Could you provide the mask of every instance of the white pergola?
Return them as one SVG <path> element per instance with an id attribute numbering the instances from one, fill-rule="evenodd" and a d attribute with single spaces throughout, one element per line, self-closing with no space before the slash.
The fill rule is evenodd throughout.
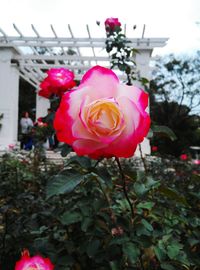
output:
<path id="1" fill-rule="evenodd" d="M 39 90 L 39 85 L 46 75 L 46 71 L 51 68 L 55 68 L 64 67 L 74 71 L 76 79 L 80 80 L 82 76 L 88 69 L 97 64 L 106 67 L 110 67 L 110 61 L 109 56 L 106 52 L 105 47 L 106 35 L 100 38 L 92 37 L 90 29 L 86 24 L 86 30 L 87 36 L 83 37 L 76 37 L 73 32 L 72 27 L 68 24 L 68 36 L 60 37 L 57 33 L 54 26 L 50 25 L 52 35 L 48 36 L 41 36 L 38 30 L 34 25 L 31 25 L 32 35 L 24 35 L 20 29 L 13 23 L 13 28 L 16 34 L 10 35 L 0 28 L 0 114 L 3 113 L 4 115 L 0 132 L 0 148 L 4 147 L 12 143 L 16 143 L 17 139 L 18 109 L 18 93 L 19 95 L 18 85 L 19 77 L 21 77 L 31 84 L 36 90 Z M 129 46 L 138 50 L 139 52 L 134 59 L 140 72 L 141 76 L 150 78 L 150 72 L 149 63 L 153 49 L 157 47 L 164 47 L 168 38 L 144 38 L 144 30 L 141 38 L 128 38 L 130 41 Z M 36 96 L 36 117 L 42 116 L 46 114 L 46 110 L 49 106 L 49 100 Z M 124 76 L 119 73 L 119 77 L 123 80 Z M 126 32 L 126 25 L 123 30 Z"/>

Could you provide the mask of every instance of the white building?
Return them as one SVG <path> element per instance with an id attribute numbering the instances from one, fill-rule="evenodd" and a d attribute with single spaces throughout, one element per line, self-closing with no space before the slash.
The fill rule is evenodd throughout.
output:
<path id="1" fill-rule="evenodd" d="M 45 71 L 51 68 L 66 67 L 73 71 L 77 74 L 76 79 L 80 79 L 83 73 L 91 67 L 97 64 L 109 67 L 109 57 L 104 49 L 101 55 L 97 54 L 100 50 L 99 49 L 105 48 L 105 38 L 92 38 L 88 26 L 87 27 L 88 36 L 84 38 L 75 38 L 69 24 L 70 37 L 59 37 L 51 24 L 52 33 L 52 37 L 41 37 L 32 24 L 33 36 L 24 36 L 17 27 L 13 25 L 16 32 L 15 36 L 8 35 L 0 28 L 0 116 L 3 112 L 3 118 L 1 121 L 2 127 L 0 130 L 0 149 L 6 149 L 8 145 L 17 143 L 18 123 L 18 111 L 19 89 L 19 78 L 21 77 L 31 84 L 37 90 L 39 90 L 39 83 L 45 78 Z M 136 49 L 140 52 L 136 55 L 136 63 L 141 76 L 150 79 L 150 72 L 149 63 L 153 49 L 157 47 L 164 47 L 168 38 L 127 38 L 132 42 L 128 45 Z M 49 100 L 36 95 L 36 117 L 45 115 L 49 104 Z M 147 138 L 142 144 L 142 149 L 143 153 L 150 154 L 150 149 Z M 84 56 L 81 52 L 81 48 L 88 48 L 92 53 Z M 69 55 L 65 52 L 69 49 L 73 49 L 76 53 L 75 55 Z M 46 52 L 45 54 L 40 53 L 40 49 Z M 79 75 L 77 71 L 82 72 Z"/>

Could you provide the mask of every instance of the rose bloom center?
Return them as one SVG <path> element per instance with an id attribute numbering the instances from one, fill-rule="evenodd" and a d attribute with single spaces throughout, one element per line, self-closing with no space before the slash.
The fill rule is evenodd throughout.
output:
<path id="1" fill-rule="evenodd" d="M 41 265 L 35 264 L 33 265 L 32 265 L 26 268 L 25 270 L 44 270 L 44 269 Z"/>
<path id="2" fill-rule="evenodd" d="M 63 81 L 64 79 L 64 75 L 62 73 L 58 73 L 57 72 L 56 77 L 59 81 Z"/>
<path id="3" fill-rule="evenodd" d="M 98 136 L 106 137 L 107 136 L 114 135 L 120 131 L 121 132 L 124 128 L 124 119 L 123 114 L 120 109 L 118 103 L 114 101 L 107 100 L 101 99 L 103 100 L 98 100 L 91 103 L 85 107 L 84 114 L 85 122 L 89 131 L 94 134 Z"/>

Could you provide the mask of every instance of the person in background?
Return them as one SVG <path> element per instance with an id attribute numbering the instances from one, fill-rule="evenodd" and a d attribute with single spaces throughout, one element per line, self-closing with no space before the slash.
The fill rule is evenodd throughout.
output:
<path id="1" fill-rule="evenodd" d="M 41 118 L 42 120 L 42 122 L 47 123 L 47 124 L 51 131 L 49 137 L 48 135 L 49 148 L 50 150 L 54 149 L 54 131 L 53 124 L 55 113 L 51 108 L 48 108 L 47 110 L 47 114 L 46 116 Z"/>
<path id="2" fill-rule="evenodd" d="M 29 150 L 33 149 L 32 148 L 32 137 L 31 135 L 33 126 L 33 122 L 31 118 L 30 119 L 29 114 L 28 112 L 24 112 L 20 121 L 21 132 L 20 149 Z"/>

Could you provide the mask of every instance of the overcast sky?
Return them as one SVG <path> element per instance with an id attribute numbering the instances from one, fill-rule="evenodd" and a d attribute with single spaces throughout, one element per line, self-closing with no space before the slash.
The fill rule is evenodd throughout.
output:
<path id="1" fill-rule="evenodd" d="M 118 17 L 122 24 L 127 23 L 127 35 L 134 37 L 141 37 L 143 24 L 146 24 L 145 37 L 169 37 L 170 39 L 166 47 L 161 49 L 157 49 L 154 54 L 161 54 L 173 52 L 191 52 L 196 49 L 200 49 L 200 22 L 200 0 L 110 0 L 0 0 L 0 27 L 9 34 L 15 34 L 11 23 L 15 23 L 24 34 L 31 34 L 31 29 L 30 24 L 34 24 L 42 35 L 48 35 L 50 32 L 49 24 L 54 24 L 59 36 L 67 34 L 67 24 L 70 24 L 75 33 L 76 37 L 86 35 L 85 24 L 89 24 L 92 36 L 101 36 L 105 33 L 103 23 L 107 17 Z M 131 30 L 134 24 L 138 25 L 136 31 Z M 97 27 L 96 22 L 97 20 L 102 23 L 101 27 Z"/>

